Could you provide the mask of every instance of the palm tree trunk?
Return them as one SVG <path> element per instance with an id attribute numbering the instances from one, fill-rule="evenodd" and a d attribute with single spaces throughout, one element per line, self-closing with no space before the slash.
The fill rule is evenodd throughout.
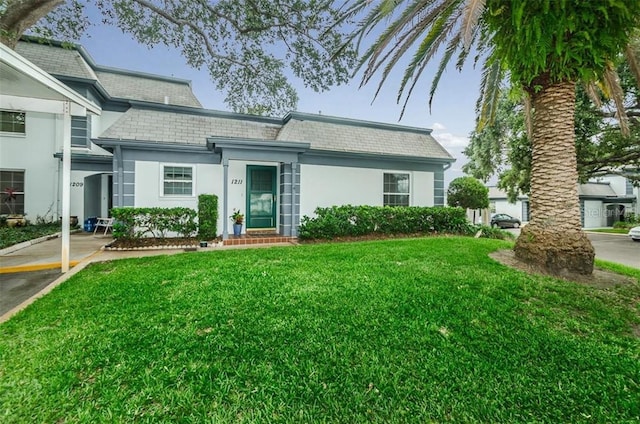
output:
<path id="1" fill-rule="evenodd" d="M 593 273 L 594 250 L 586 235 L 581 229 L 581 223 L 577 185 L 578 181 L 574 125 L 575 97 L 575 85 L 572 81 L 552 84 L 542 84 L 542 89 L 536 92 L 530 91 L 534 106 L 532 148 L 531 193 L 530 197 L 531 217 L 529 224 L 524 227 L 515 245 L 515 253 L 518 258 L 556 275 L 575 274 L 589 274 Z"/>

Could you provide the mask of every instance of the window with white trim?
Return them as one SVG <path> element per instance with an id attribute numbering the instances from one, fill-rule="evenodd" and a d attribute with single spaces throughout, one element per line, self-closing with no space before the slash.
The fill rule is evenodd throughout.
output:
<path id="1" fill-rule="evenodd" d="M 410 175 L 403 173 L 384 173 L 383 192 L 383 206 L 410 206 Z"/>
<path id="2" fill-rule="evenodd" d="M 2 199 L 0 206 L 0 214 L 24 214 L 25 209 L 24 204 L 24 170 L 0 170 L 0 195 Z"/>
<path id="3" fill-rule="evenodd" d="M 193 196 L 194 181 L 193 176 L 193 167 L 189 166 L 185 166 L 163 165 L 163 196 Z"/>
<path id="4" fill-rule="evenodd" d="M 26 117 L 25 112 L 12 111 L 0 110 L 0 132 L 20 134 L 26 134 L 26 125 L 25 127 Z"/>

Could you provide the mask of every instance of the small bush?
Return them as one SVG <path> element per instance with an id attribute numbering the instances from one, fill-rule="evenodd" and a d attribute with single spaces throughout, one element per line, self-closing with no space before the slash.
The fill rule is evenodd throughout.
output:
<path id="1" fill-rule="evenodd" d="M 194 235 L 197 229 L 197 224 L 195 223 L 196 211 L 192 209 L 178 207 L 176 208 L 114 208 L 111 212 L 115 222 L 113 226 L 113 234 L 116 239 L 133 239 L 148 236 L 159 238 L 165 238 L 168 232 L 176 233 L 181 237 L 190 237 Z"/>
<path id="2" fill-rule="evenodd" d="M 299 233 L 300 239 L 331 239 L 336 237 L 363 236 L 373 234 L 409 234 L 422 233 L 426 234 L 439 233 L 466 234 L 468 230 L 468 224 L 465 212 L 462 208 L 440 207 L 390 207 L 345 205 L 325 208 L 317 208 L 315 212 L 316 216 L 312 218 L 306 216 L 302 217 Z"/>
<path id="3" fill-rule="evenodd" d="M 480 238 L 497 239 L 502 240 L 514 240 L 515 238 L 514 234 L 504 230 L 484 225 L 470 225 L 465 235 L 474 236 L 481 230 Z"/>
<path id="4" fill-rule="evenodd" d="M 618 221 L 614 223 L 613 228 L 618 229 L 629 229 L 638 225 L 637 223 L 626 221 Z"/>
<path id="5" fill-rule="evenodd" d="M 212 240 L 216 238 L 217 234 L 218 206 L 218 197 L 214 195 L 203 194 L 198 196 L 198 235 L 201 240 Z"/>

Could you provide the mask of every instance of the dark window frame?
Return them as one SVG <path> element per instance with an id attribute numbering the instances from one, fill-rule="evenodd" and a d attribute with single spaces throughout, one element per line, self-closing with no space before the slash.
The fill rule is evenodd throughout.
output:
<path id="1" fill-rule="evenodd" d="M 26 112 L 22 111 L 8 110 L 0 110 L 0 133 L 19 135 L 26 135 Z"/>
<path id="2" fill-rule="evenodd" d="M 385 172 L 383 175 L 383 206 L 411 206 L 411 177 L 409 173 L 403 172 Z M 406 180 L 406 184 L 402 182 Z"/>

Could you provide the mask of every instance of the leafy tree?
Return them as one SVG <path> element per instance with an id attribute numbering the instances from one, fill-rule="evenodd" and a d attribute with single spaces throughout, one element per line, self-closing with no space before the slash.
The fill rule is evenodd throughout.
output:
<path id="1" fill-rule="evenodd" d="M 459 177 L 451 181 L 447 193 L 447 201 L 450 207 L 461 207 L 467 209 L 480 209 L 487 208 L 489 205 L 488 188 L 477 179 L 472 177 L 467 176 L 465 177 Z"/>
<path id="2" fill-rule="evenodd" d="M 327 59 L 343 42 L 343 36 L 338 28 L 331 26 L 336 14 L 330 1 L 322 0 L 246 0 L 242 1 L 228 0 L 211 1 L 193 0 L 124 0 L 83 2 L 76 0 L 0 0 L 0 42 L 13 48 L 22 34 L 27 30 L 43 37 L 76 40 L 96 22 L 89 22 L 86 14 L 88 8 L 95 8 L 102 16 L 102 23 L 114 25 L 129 34 L 139 42 L 150 47 L 161 44 L 179 49 L 189 65 L 195 68 L 207 68 L 217 88 L 226 92 L 225 101 L 233 111 L 280 115 L 297 107 L 297 93 L 287 78 L 292 75 L 302 79 L 307 87 L 320 91 L 348 81 L 350 71 L 356 60 L 351 48 L 333 62 Z"/>
<path id="3" fill-rule="evenodd" d="M 467 176 L 465 177 L 459 177 L 450 182 L 447 193 L 447 201 L 450 207 L 460 207 L 473 210 L 473 221 L 475 224 L 475 210 L 480 209 L 489 208 L 488 188 L 482 182 L 475 178 Z"/>
<path id="4" fill-rule="evenodd" d="M 515 251 L 517 257 L 554 273 L 574 273 L 589 274 L 593 271 L 594 249 L 581 228 L 577 183 L 576 147 L 574 125 L 576 81 L 593 81 L 604 75 L 609 87 L 615 87 L 616 78 L 612 64 L 620 52 L 626 50 L 632 33 L 640 24 L 640 2 L 620 0 L 587 1 L 581 0 L 382 0 L 372 5 L 370 0 L 354 0 L 342 16 L 342 23 L 360 13 L 365 13 L 349 41 L 361 43 L 371 33 L 380 34 L 361 57 L 360 68 L 364 68 L 362 84 L 368 83 L 374 75 L 381 73 L 380 86 L 384 84 L 390 72 L 408 52 L 413 51 L 399 88 L 398 99 L 407 101 L 430 60 L 445 47 L 433 79 L 430 94 L 431 99 L 441 77 L 451 60 L 460 68 L 472 52 L 477 53 L 474 60 L 482 62 L 483 76 L 480 97 L 477 105 L 480 128 L 495 116 L 500 84 L 506 77 L 526 95 L 527 110 L 534 110 L 529 126 L 532 134 L 531 167 L 531 219 L 516 242 Z M 378 32 L 381 22 L 385 27 Z"/>
<path id="5" fill-rule="evenodd" d="M 614 119 L 614 106 L 597 96 L 596 101 L 601 107 L 596 106 L 582 85 L 577 86 L 576 103 L 575 128 L 579 182 L 584 182 L 591 178 L 609 174 L 623 175 L 640 184 L 640 175 L 627 172 L 629 168 L 640 168 L 640 91 L 631 74 L 628 63 L 624 62 L 618 68 L 625 100 L 625 109 L 629 120 L 630 136 L 625 136 L 621 133 L 618 121 Z M 504 91 L 499 99 L 494 121 L 471 134 L 470 143 L 464 152 L 471 160 L 462 169 L 467 173 L 485 182 L 493 176 L 498 176 L 498 186 L 506 191 L 510 200 L 514 202 L 519 193 L 529 194 L 530 188 L 531 154 L 531 141 L 527 134 L 525 113 L 520 95 Z"/>

